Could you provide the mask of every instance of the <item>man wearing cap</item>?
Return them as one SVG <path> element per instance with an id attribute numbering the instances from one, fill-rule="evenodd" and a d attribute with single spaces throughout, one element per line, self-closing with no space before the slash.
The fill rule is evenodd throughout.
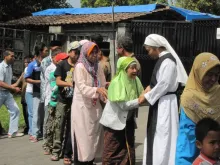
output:
<path id="1" fill-rule="evenodd" d="M 144 152 L 144 157 L 143 164 L 152 165 L 175 165 L 176 144 L 179 122 L 178 108 L 177 97 L 176 92 L 179 85 L 181 84 L 185 85 L 188 77 L 182 63 L 174 50 L 169 43 L 164 37 L 157 34 L 152 34 L 147 36 L 144 43 L 145 48 L 147 51 L 149 56 L 154 59 L 158 59 L 153 71 L 151 79 L 150 84 L 145 91 L 148 92 L 144 96 L 150 105 L 149 112 L 147 127 L 147 138 L 145 139 Z"/>
<path id="2" fill-rule="evenodd" d="M 50 42 L 50 51 L 49 56 L 46 57 L 42 60 L 41 65 L 41 69 L 40 67 L 41 72 L 40 77 L 41 81 L 40 88 L 40 103 L 39 107 L 42 111 L 44 109 L 44 115 L 45 116 L 43 117 L 47 119 L 48 115 L 48 111 L 46 109 L 43 108 L 45 107 L 45 103 L 44 105 L 46 93 L 44 89 L 45 89 L 45 75 L 44 77 L 46 69 L 49 65 L 50 65 L 52 61 L 52 56 L 51 58 L 52 52 L 52 51 L 57 50 L 61 50 L 61 42 L 57 40 L 54 40 Z M 45 121 L 46 121 L 44 118 L 44 120 L 43 127 L 43 136 L 44 140 L 46 138 L 45 135 L 46 130 L 45 129 Z"/>
<path id="3" fill-rule="evenodd" d="M 18 133 L 18 128 L 19 114 L 19 110 L 18 106 L 10 92 L 14 92 L 16 93 L 21 92 L 21 89 L 12 85 L 11 86 L 12 76 L 12 68 L 11 66 L 14 62 L 14 52 L 11 50 L 7 50 L 3 53 L 4 59 L 0 64 L 0 107 L 4 104 L 7 108 L 10 114 L 10 119 L 8 135 L 9 138 L 18 137 L 23 136 L 23 133 Z"/>
<path id="4" fill-rule="evenodd" d="M 72 145 L 67 143 L 71 143 L 70 125 L 71 107 L 72 102 L 74 85 L 73 80 L 73 74 L 74 68 L 79 56 L 79 50 L 81 46 L 79 42 L 75 41 L 76 42 L 71 42 L 68 48 L 68 55 L 69 57 L 65 60 L 62 61 L 58 64 L 56 69 L 54 75 L 56 78 L 56 83 L 58 87 L 58 100 L 56 109 L 55 113 L 54 134 L 54 141 L 52 155 L 51 160 L 54 161 L 60 160 L 59 159 L 61 152 L 63 140 L 63 136 L 65 137 L 64 144 L 64 161 L 68 162 L 71 160 L 72 152 Z M 66 128 L 64 133 L 64 131 L 65 124 L 66 122 Z"/>

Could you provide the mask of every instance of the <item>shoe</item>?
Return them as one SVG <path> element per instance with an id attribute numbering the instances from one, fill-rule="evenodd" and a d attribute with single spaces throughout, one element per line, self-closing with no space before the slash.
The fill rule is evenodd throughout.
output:
<path id="1" fill-rule="evenodd" d="M 23 135 L 25 134 L 16 132 L 12 134 L 8 134 L 8 138 L 12 138 L 19 137 L 25 136 Z"/>
<path id="2" fill-rule="evenodd" d="M 38 142 L 38 139 L 33 136 L 32 135 L 32 139 L 30 141 L 34 143 Z"/>

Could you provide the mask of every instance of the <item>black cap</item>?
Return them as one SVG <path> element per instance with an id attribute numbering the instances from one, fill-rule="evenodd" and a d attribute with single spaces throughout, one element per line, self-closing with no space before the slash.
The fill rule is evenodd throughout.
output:
<path id="1" fill-rule="evenodd" d="M 110 52 L 110 43 L 108 42 L 102 42 L 97 44 L 99 48 L 102 52 L 104 56 L 109 56 Z"/>
<path id="2" fill-rule="evenodd" d="M 50 47 L 59 46 L 61 47 L 62 45 L 61 41 L 55 40 L 54 40 L 50 42 Z"/>

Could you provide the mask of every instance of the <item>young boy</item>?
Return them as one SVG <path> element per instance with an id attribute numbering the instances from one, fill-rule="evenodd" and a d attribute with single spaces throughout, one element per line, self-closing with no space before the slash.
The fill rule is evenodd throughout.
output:
<path id="1" fill-rule="evenodd" d="M 193 163 L 193 165 L 220 165 L 220 141 L 220 126 L 218 122 L 210 118 L 204 118 L 197 123 L 195 132 L 196 136 L 196 145 L 200 150 L 200 154 L 195 160 Z"/>
<path id="2" fill-rule="evenodd" d="M 56 80 L 54 76 L 54 72 L 56 69 L 56 64 L 55 59 L 57 54 L 61 53 L 61 51 L 60 49 L 56 49 L 52 51 L 51 56 L 52 62 L 46 69 L 44 73 L 45 88 L 43 91 L 46 93 L 44 101 L 45 105 L 44 109 L 46 110 L 44 111 L 48 111 L 47 113 L 45 112 L 46 116 L 45 114 L 44 121 L 44 140 L 43 147 L 45 152 L 44 153 L 45 155 L 49 155 L 50 153 L 51 148 L 53 145 L 53 133 L 52 126 L 51 126 L 53 122 L 51 121 L 53 120 L 51 114 L 49 114 L 49 108 L 50 107 L 49 104 L 51 99 L 52 89 L 51 84 L 55 84 L 56 86 Z"/>

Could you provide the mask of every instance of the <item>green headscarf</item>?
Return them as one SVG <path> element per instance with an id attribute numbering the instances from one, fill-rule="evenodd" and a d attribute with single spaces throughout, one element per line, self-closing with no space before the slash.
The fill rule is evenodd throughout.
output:
<path id="1" fill-rule="evenodd" d="M 120 57 L 117 63 L 117 73 L 116 75 L 111 82 L 109 87 L 108 90 L 108 99 L 113 102 L 116 101 L 128 101 L 133 100 L 139 97 L 139 96 L 142 92 L 144 90 L 142 85 L 138 77 L 135 78 L 137 79 L 133 79 L 129 78 L 126 72 L 126 70 L 129 66 L 132 63 L 136 63 L 136 61 L 131 57 Z"/>

